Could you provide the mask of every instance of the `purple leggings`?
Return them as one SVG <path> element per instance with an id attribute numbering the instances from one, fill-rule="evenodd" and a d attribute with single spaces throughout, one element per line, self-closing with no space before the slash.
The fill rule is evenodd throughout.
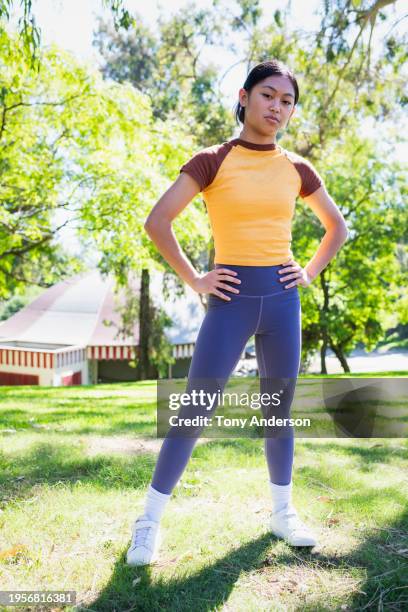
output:
<path id="1" fill-rule="evenodd" d="M 298 287 L 285 288 L 293 279 L 281 283 L 280 279 L 286 273 L 278 274 L 278 269 L 285 268 L 282 264 L 267 266 L 248 266 L 216 263 L 214 268 L 224 268 L 236 271 L 240 284 L 224 280 L 223 283 L 239 289 L 239 294 L 220 288 L 222 293 L 231 297 L 230 302 L 209 293 L 208 309 L 199 330 L 189 371 L 186 391 L 190 392 L 194 380 L 205 379 L 221 379 L 227 382 L 238 362 L 250 337 L 255 334 L 255 345 L 260 381 L 260 392 L 267 390 L 267 379 L 285 377 L 293 381 L 292 392 L 286 395 L 286 411 L 285 416 L 289 417 L 294 388 L 300 365 L 301 337 L 301 307 Z M 199 435 L 187 437 L 173 437 L 169 436 L 170 429 L 162 444 L 151 483 L 152 487 L 163 493 L 171 493 L 186 467 Z M 288 427 L 284 437 L 264 437 L 264 446 L 270 479 L 274 484 L 285 485 L 291 481 L 294 449 L 294 435 L 292 427 Z M 207 415 L 212 416 L 215 406 L 213 412 L 207 411 Z"/>

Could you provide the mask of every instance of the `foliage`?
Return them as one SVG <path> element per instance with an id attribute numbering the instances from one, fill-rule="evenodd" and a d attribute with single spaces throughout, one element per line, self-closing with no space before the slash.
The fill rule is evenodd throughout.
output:
<path id="1" fill-rule="evenodd" d="M 201 9 L 191 3 L 166 21 L 162 17 L 159 21 L 159 33 L 157 37 L 142 22 L 140 17 L 130 33 L 115 32 L 111 24 L 100 20 L 94 42 L 105 61 L 101 69 L 105 77 L 124 83 L 128 82 L 149 97 L 154 119 L 164 121 L 171 119 L 181 122 L 180 116 L 186 133 L 194 134 L 196 144 L 208 146 L 218 141 L 222 141 L 229 137 L 234 126 L 232 114 L 226 109 L 217 86 L 217 68 L 213 65 L 200 63 L 203 47 L 222 45 L 227 18 L 212 9 Z"/>
<path id="2" fill-rule="evenodd" d="M 1 172 L 0 195 L 0 298 L 4 300 L 29 285 L 51 286 L 62 275 L 75 273 L 81 269 L 80 261 L 66 254 L 55 240 L 58 236 L 58 231 L 66 224 L 56 225 L 54 213 L 68 208 L 71 199 L 62 193 L 64 180 L 67 176 L 65 151 L 67 145 L 74 136 L 77 109 L 81 105 L 86 86 L 82 70 L 71 71 L 65 63 L 64 55 L 51 52 L 46 62 L 46 69 L 36 78 L 31 70 L 19 39 L 8 35 L 5 30 L 0 28 L 0 64 L 1 74 L 0 97 L 0 166 Z M 76 185 L 69 180 L 68 188 L 74 192 Z"/>

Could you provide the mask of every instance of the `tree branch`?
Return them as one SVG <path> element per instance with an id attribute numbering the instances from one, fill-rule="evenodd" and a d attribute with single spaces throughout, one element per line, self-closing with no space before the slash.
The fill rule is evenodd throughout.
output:
<path id="1" fill-rule="evenodd" d="M 6 119 L 6 113 L 9 111 L 22 106 L 30 107 L 35 106 L 60 106 L 66 104 L 71 101 L 84 95 L 85 91 L 77 94 L 70 96 L 63 100 L 55 102 L 36 102 L 30 103 L 22 101 L 16 103 L 9 106 L 3 106 L 3 110 L 2 115 L 0 127 L 0 139 L 2 138 L 5 127 Z M 88 93 L 87 95 L 92 96 L 97 95 Z"/>
<path id="2" fill-rule="evenodd" d="M 16 249 L 9 249 L 8 251 L 4 251 L 1 255 L 2 257 L 10 255 L 20 256 L 27 252 L 40 246 L 51 240 L 57 232 L 70 222 L 73 220 L 68 218 L 63 224 L 56 228 L 49 234 L 44 236 L 41 240 L 37 241 L 29 241 L 26 239 L 27 244 L 23 247 Z"/>
<path id="3" fill-rule="evenodd" d="M 332 92 L 329 96 L 326 106 L 329 107 L 336 94 L 346 69 L 348 66 L 351 60 L 358 42 L 369 20 L 373 26 L 379 11 L 387 5 L 394 4 L 396 0 L 376 0 L 372 7 L 363 14 L 361 26 L 352 46 L 345 64 L 344 64 L 339 72 L 337 80 Z"/>

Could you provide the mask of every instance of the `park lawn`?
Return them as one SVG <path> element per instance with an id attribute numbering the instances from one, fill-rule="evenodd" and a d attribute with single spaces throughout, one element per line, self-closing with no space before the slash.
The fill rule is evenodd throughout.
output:
<path id="1" fill-rule="evenodd" d="M 408 586 L 407 439 L 296 439 L 293 501 L 300 515 L 317 532 L 320 542 L 315 549 L 293 548 L 268 533 L 270 493 L 262 439 L 203 439 L 196 445 L 191 459 L 167 507 L 162 521 L 163 539 L 159 561 L 148 567 L 130 568 L 124 563 L 132 522 L 140 512 L 162 440 L 156 438 L 156 381 L 58 388 L 6 387 L 0 388 L 0 582 L 2 590 L 76 590 L 79 610 L 117 611 L 194 610 L 252 611 L 273 610 L 403 610 L 408 608 Z"/>

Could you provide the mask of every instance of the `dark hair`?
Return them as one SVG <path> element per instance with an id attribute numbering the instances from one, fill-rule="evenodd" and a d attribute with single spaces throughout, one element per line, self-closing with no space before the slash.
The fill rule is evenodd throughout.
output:
<path id="1" fill-rule="evenodd" d="M 248 92 L 259 82 L 269 76 L 277 75 L 282 76 L 287 76 L 293 85 L 295 93 L 295 97 L 294 104 L 297 104 L 299 97 L 299 90 L 297 81 L 295 77 L 288 67 L 280 61 L 275 59 L 263 62 L 256 65 L 247 76 L 243 88 Z M 244 124 L 245 116 L 245 107 L 241 107 L 239 100 L 234 111 L 236 122 L 239 126 L 239 121 Z"/>

